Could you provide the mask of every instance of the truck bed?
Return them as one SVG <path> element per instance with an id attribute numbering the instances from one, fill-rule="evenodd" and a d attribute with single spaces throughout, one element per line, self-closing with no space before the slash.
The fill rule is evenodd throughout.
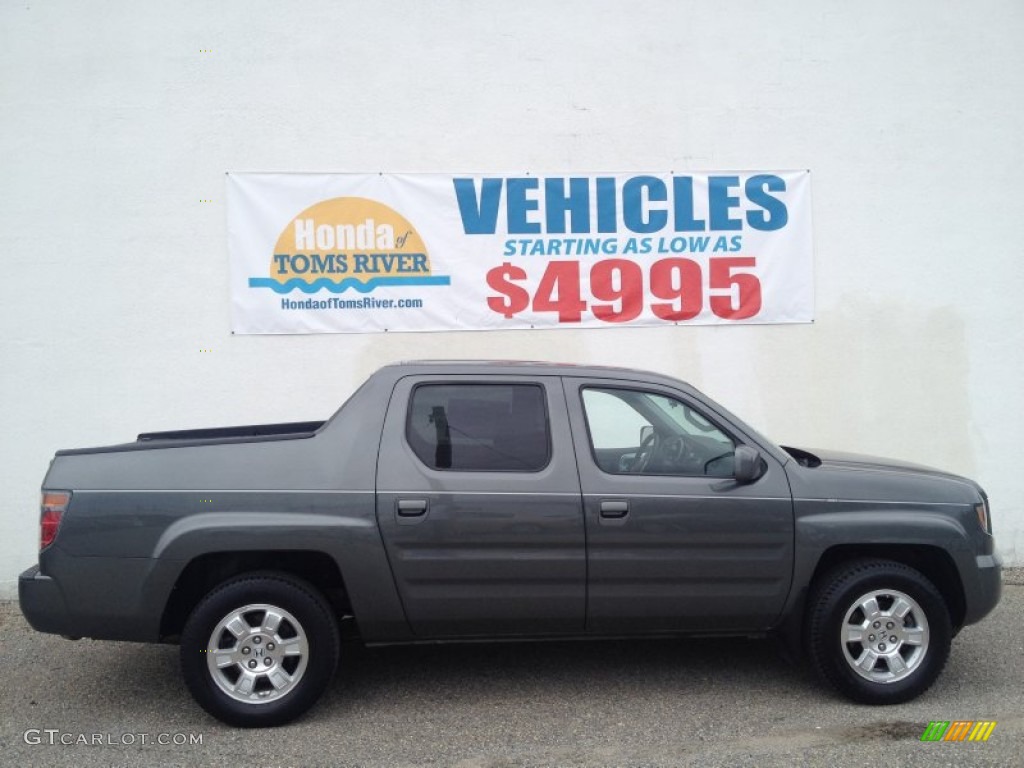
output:
<path id="1" fill-rule="evenodd" d="M 312 434 L 326 422 L 320 421 L 281 423 L 168 431 L 140 433 L 137 438 L 137 442 L 145 442 L 155 440 L 167 441 L 172 440 L 201 440 L 223 438 L 254 437 L 279 435 Z"/>
<path id="2" fill-rule="evenodd" d="M 55 455 L 67 455 L 116 452 L 225 443 L 254 442 L 258 441 L 298 439 L 311 437 L 326 421 L 306 421 L 302 422 L 279 423 L 140 433 L 135 442 L 88 448 L 58 450 Z"/>

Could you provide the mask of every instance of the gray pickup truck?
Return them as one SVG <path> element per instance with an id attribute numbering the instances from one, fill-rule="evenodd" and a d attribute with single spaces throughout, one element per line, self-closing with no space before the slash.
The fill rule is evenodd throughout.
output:
<path id="1" fill-rule="evenodd" d="M 43 483 L 39 564 L 21 575 L 20 608 L 36 630 L 74 637 L 179 643 L 183 674 L 193 696 L 211 715 L 237 726 L 268 726 L 288 722 L 309 708 L 332 681 L 346 630 L 370 644 L 496 639 L 703 635 L 776 635 L 793 654 L 805 655 L 825 681 L 856 701 L 885 704 L 905 701 L 925 691 L 943 669 L 956 631 L 988 615 L 1001 597 L 1001 562 L 994 549 L 987 496 L 973 481 L 920 466 L 845 454 L 780 448 L 689 385 L 665 376 L 633 370 L 534 363 L 421 362 L 390 365 L 373 374 L 329 421 L 141 434 L 135 443 L 57 452 Z"/>

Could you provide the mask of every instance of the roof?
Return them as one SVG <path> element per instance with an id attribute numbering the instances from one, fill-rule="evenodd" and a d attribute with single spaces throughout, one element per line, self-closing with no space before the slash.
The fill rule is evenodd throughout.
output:
<path id="1" fill-rule="evenodd" d="M 385 368 L 404 368 L 416 373 L 442 372 L 456 374 L 502 373 L 524 375 L 545 375 L 602 378 L 632 378 L 678 386 L 682 384 L 689 387 L 687 383 L 668 375 L 646 370 L 621 367 L 543 361 L 489 360 L 425 360 L 399 361 L 385 366 Z"/>

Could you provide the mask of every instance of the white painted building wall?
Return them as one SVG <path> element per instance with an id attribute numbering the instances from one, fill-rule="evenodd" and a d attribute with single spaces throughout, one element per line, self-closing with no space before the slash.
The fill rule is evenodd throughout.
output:
<path id="1" fill-rule="evenodd" d="M 430 357 L 536 358 L 646 367 L 688 379 L 780 442 L 902 457 L 972 476 L 990 491 L 1000 551 L 1013 563 L 1024 564 L 1024 340 L 1019 305 L 1024 286 L 1020 235 L 1024 157 L 1024 6 L 1016 0 L 904 3 L 627 1 L 407 2 L 20 2 L 0 4 L 0 597 L 14 597 L 17 573 L 35 560 L 39 485 L 55 449 L 132 440 L 138 431 L 325 418 L 376 366 L 399 359 Z M 808 168 L 813 172 L 817 322 L 809 325 L 260 337 L 230 336 L 223 176 L 227 170 L 436 171 L 672 171 Z"/>

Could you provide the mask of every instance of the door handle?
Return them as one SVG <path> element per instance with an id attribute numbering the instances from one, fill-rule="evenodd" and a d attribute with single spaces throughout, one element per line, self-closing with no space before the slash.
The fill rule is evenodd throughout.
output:
<path id="1" fill-rule="evenodd" d="M 600 505 L 600 516 L 603 518 L 611 518 L 615 519 L 625 517 L 629 512 L 628 501 L 602 501 Z"/>
<path id="2" fill-rule="evenodd" d="M 428 506 L 427 500 L 421 499 L 406 499 L 397 501 L 397 515 L 400 517 L 419 517 L 426 513 Z"/>

